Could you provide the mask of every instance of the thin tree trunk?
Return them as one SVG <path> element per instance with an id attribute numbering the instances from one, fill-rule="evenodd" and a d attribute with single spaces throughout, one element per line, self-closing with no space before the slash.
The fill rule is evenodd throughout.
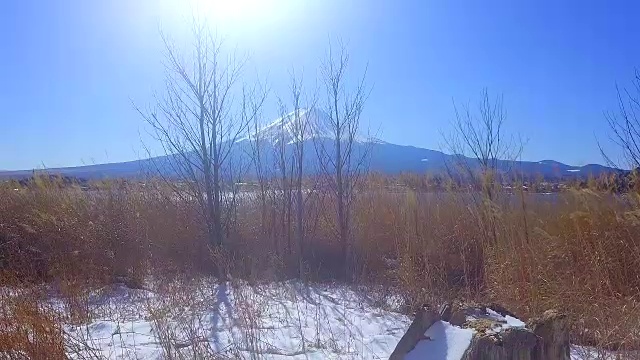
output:
<path id="1" fill-rule="evenodd" d="M 216 231 L 214 221 L 216 214 L 214 203 L 214 191 L 213 182 L 211 178 L 211 168 L 212 166 L 207 147 L 207 141 L 205 129 L 205 107 L 202 95 L 199 100 L 200 106 L 200 118 L 199 120 L 201 151 L 203 162 L 206 201 L 207 207 L 205 211 L 205 217 L 210 245 L 213 246 L 220 245 L 216 236 Z"/>
<path id="2" fill-rule="evenodd" d="M 304 250 L 303 213 L 303 198 L 302 187 L 303 165 L 303 146 L 302 141 L 297 145 L 299 146 L 297 170 L 296 195 L 296 234 L 298 249 L 298 269 L 300 278 L 303 278 L 303 260 Z"/>
<path id="3" fill-rule="evenodd" d="M 221 196 L 221 185 L 219 167 L 214 165 L 213 170 L 213 178 L 214 195 L 213 199 L 214 227 L 214 236 L 216 240 L 217 245 L 221 246 L 224 243 L 223 238 L 222 223 L 221 218 L 222 216 L 220 196 Z M 217 165 L 218 160 L 215 160 Z"/>

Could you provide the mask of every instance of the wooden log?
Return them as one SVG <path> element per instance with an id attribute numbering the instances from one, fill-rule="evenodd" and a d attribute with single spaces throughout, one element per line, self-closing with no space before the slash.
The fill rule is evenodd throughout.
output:
<path id="1" fill-rule="evenodd" d="M 512 328 L 504 331 L 497 336 L 483 335 L 476 334 L 465 354 L 462 359 L 465 360 L 533 360 L 533 354 L 536 343 L 536 336 L 530 331 L 526 329 L 520 329 Z"/>
<path id="2" fill-rule="evenodd" d="M 553 310 L 548 310 L 539 318 L 533 319 L 529 322 L 528 326 L 534 333 L 538 337 L 538 341 L 536 345 L 534 360 L 570 360 L 570 340 L 568 319 L 565 315 Z"/>
<path id="3" fill-rule="evenodd" d="M 438 313 L 429 306 L 427 305 L 422 305 L 417 311 L 414 319 L 408 329 L 400 340 L 388 360 L 402 360 L 410 351 L 414 349 L 418 342 L 425 339 L 425 333 L 435 322 L 440 320 Z"/>

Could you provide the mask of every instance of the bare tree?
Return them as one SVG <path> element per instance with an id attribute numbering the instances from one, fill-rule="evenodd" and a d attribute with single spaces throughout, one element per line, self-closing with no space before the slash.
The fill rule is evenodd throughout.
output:
<path id="1" fill-rule="evenodd" d="M 312 131 L 309 114 L 316 105 L 315 97 L 307 97 L 303 89 L 302 80 L 292 71 L 290 79 L 290 99 L 278 99 L 280 110 L 280 118 L 274 123 L 262 129 L 258 123 L 254 120 L 252 132 L 248 135 L 251 145 L 251 153 L 259 184 L 261 193 L 263 233 L 274 228 L 267 226 L 276 224 L 275 231 L 269 232 L 269 236 L 273 236 L 274 248 L 278 252 L 280 248 L 280 240 L 285 240 L 285 251 L 288 256 L 293 255 L 294 247 L 294 239 L 298 258 L 298 268 L 302 276 L 302 259 L 304 236 L 304 211 L 306 200 L 304 196 L 303 182 L 305 171 L 305 147 L 309 139 L 307 134 Z M 268 213 L 277 221 L 269 221 Z M 273 162 L 273 167 L 267 164 L 270 158 Z M 273 206 L 266 206 L 269 200 Z"/>
<path id="2" fill-rule="evenodd" d="M 516 160 L 522 151 L 511 138 L 505 138 L 503 126 L 506 118 L 506 113 L 503 106 L 503 96 L 498 96 L 493 101 L 485 88 L 481 94 L 481 99 L 477 108 L 477 112 L 472 110 L 468 104 L 460 107 L 454 102 L 455 118 L 453 124 L 454 130 L 451 136 L 445 138 L 450 151 L 456 158 L 456 167 L 464 172 L 476 186 L 482 188 L 484 194 L 489 200 L 493 200 L 496 183 L 500 174 L 500 160 Z M 473 166 L 477 162 L 478 166 Z"/>
<path id="3" fill-rule="evenodd" d="M 310 118 L 310 114 L 316 111 L 317 99 L 315 95 L 310 98 L 306 98 L 306 105 L 303 110 L 302 99 L 303 95 L 302 78 L 298 79 L 292 72 L 290 85 L 293 121 L 290 129 L 293 140 L 293 172 L 292 186 L 295 196 L 294 202 L 295 206 L 295 234 L 298 256 L 298 269 L 300 278 L 304 276 L 302 262 L 305 249 L 304 244 L 305 231 L 304 226 L 305 205 L 306 201 L 304 194 L 303 181 L 305 173 L 305 148 L 308 140 L 308 136 L 317 130 L 312 122 L 314 120 Z"/>
<path id="4" fill-rule="evenodd" d="M 610 137 L 613 142 L 622 150 L 625 164 L 634 170 L 640 168 L 640 74 L 637 69 L 632 84 L 632 89 L 621 89 L 616 85 L 618 105 L 618 112 L 608 112 L 605 114 L 607 122 L 612 133 Z M 616 161 L 610 158 L 600 146 L 601 153 L 609 165 L 617 167 L 621 165 Z"/>
<path id="5" fill-rule="evenodd" d="M 268 145 L 269 141 L 261 130 L 261 125 L 260 120 L 256 117 L 253 121 L 249 132 L 247 138 L 250 144 L 249 155 L 252 161 L 254 173 L 259 187 L 259 191 L 258 196 L 260 201 L 261 227 L 261 234 L 274 241 L 274 251 L 278 252 L 278 245 L 277 238 L 273 232 L 270 219 L 268 215 L 273 211 L 272 206 L 269 206 L 270 202 L 273 197 L 273 191 L 270 180 L 273 176 L 272 167 L 265 163 L 269 149 Z"/>
<path id="6" fill-rule="evenodd" d="M 521 147 L 517 147 L 512 138 L 506 138 L 504 131 L 504 123 L 506 119 L 502 95 L 492 100 L 486 88 L 481 94 L 481 99 L 475 111 L 468 104 L 458 108 L 454 101 L 455 117 L 453 124 L 453 134 L 444 138 L 450 151 L 454 156 L 455 160 L 454 169 L 449 168 L 450 175 L 458 180 L 460 174 L 465 176 L 463 182 L 471 181 L 474 188 L 470 195 L 475 207 L 469 207 L 470 214 L 477 218 L 483 237 L 478 239 L 470 239 L 460 250 L 466 260 L 464 265 L 465 276 L 469 291 L 476 293 L 482 289 L 485 277 L 484 262 L 485 246 L 498 241 L 498 221 L 495 204 L 496 198 L 496 192 L 499 186 L 500 170 L 512 171 L 509 169 L 501 169 L 501 161 L 508 160 L 516 160 L 520 153 Z M 482 190 L 478 196 L 476 189 Z"/>
<path id="7" fill-rule="evenodd" d="M 340 44 L 337 55 L 331 45 L 327 58 L 324 62 L 321 69 L 323 83 L 326 94 L 326 102 L 325 106 L 329 114 L 328 124 L 320 124 L 316 126 L 327 126 L 333 142 L 328 145 L 325 140 L 320 138 L 315 142 L 321 168 L 329 182 L 329 188 L 335 201 L 336 207 L 337 234 L 341 244 L 345 267 L 345 275 L 349 275 L 349 268 L 352 262 L 352 247 L 351 238 L 352 216 L 351 212 L 357 186 L 364 168 L 367 151 L 357 151 L 354 147 L 358 141 L 360 130 L 360 119 L 368 93 L 365 87 L 366 72 L 351 91 L 347 90 L 347 70 L 349 62 L 349 56 L 344 46 Z"/>
<path id="8" fill-rule="evenodd" d="M 292 181 L 294 168 L 293 163 L 293 159 L 288 152 L 290 139 L 289 137 L 292 120 L 296 119 L 295 114 L 289 114 L 285 103 L 280 98 L 279 103 L 281 116 L 280 120 L 277 124 L 277 131 L 273 149 L 274 153 L 275 165 L 279 172 L 279 204 L 281 205 L 280 212 L 280 235 L 284 238 L 286 246 L 286 251 L 289 257 L 292 253 Z"/>
<path id="9" fill-rule="evenodd" d="M 180 198 L 197 201 L 206 225 L 210 246 L 219 246 L 224 243 L 225 231 L 225 220 L 229 220 L 231 212 L 225 205 L 234 206 L 236 199 L 225 197 L 224 180 L 233 178 L 234 173 L 230 159 L 233 147 L 239 136 L 245 132 L 249 124 L 258 114 L 266 95 L 239 83 L 245 59 L 239 59 L 235 56 L 225 56 L 222 50 L 222 44 L 211 32 L 206 22 L 193 20 L 191 47 L 186 60 L 175 45 L 166 35 L 162 34 L 166 55 L 166 92 L 162 95 L 156 95 L 156 106 L 147 111 L 138 110 L 151 129 L 151 134 L 161 145 L 166 156 L 163 164 L 157 164 L 158 168 L 167 168 L 172 172 L 173 178 L 164 177 Z M 238 87 L 241 88 L 241 102 L 233 101 Z M 232 191 L 234 181 L 230 181 Z"/>

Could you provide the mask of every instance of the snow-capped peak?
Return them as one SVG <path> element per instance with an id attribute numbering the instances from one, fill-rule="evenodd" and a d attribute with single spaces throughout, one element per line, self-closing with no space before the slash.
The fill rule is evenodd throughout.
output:
<path id="1" fill-rule="evenodd" d="M 330 116 L 322 110 L 317 108 L 312 108 L 308 109 L 301 109 L 288 113 L 256 131 L 250 131 L 250 134 L 237 140 L 237 142 L 252 140 L 268 141 L 274 145 L 283 142 L 286 144 L 291 144 L 300 141 L 306 141 L 319 138 L 334 139 L 335 135 L 332 129 Z M 383 140 L 356 135 L 355 141 L 359 143 L 372 143 L 385 144 Z"/>
<path id="2" fill-rule="evenodd" d="M 268 141 L 274 144 L 282 142 L 287 143 L 310 140 L 314 138 L 333 138 L 332 132 L 329 127 L 330 116 L 323 111 L 315 108 L 309 109 L 300 109 L 287 114 L 279 118 L 267 125 L 247 136 L 239 139 L 239 141 L 260 139 L 261 140 Z"/>

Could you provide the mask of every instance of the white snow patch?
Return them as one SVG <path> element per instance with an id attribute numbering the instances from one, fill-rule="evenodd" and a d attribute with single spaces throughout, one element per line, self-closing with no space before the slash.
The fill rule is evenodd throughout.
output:
<path id="1" fill-rule="evenodd" d="M 579 172 L 582 170 L 578 169 L 569 169 L 565 171 L 569 172 Z"/>
<path id="2" fill-rule="evenodd" d="M 81 326 L 67 325 L 65 329 L 77 343 L 87 343 L 95 353 L 107 359 L 134 358 L 155 359 L 163 357 L 162 343 L 168 338 L 181 351 L 191 355 L 193 347 L 206 348 L 209 354 L 244 359 L 253 358 L 257 355 L 271 359 L 317 359 L 338 358 L 343 359 L 388 358 L 411 321 L 408 317 L 388 310 L 372 307 L 354 292 L 344 287 L 309 287 L 296 283 L 283 283 L 258 286 L 219 284 L 212 283 L 197 291 L 195 304 L 171 303 L 156 294 L 137 304 L 130 303 L 131 297 L 122 297 L 118 308 L 132 307 L 139 311 L 131 316 L 125 316 L 108 310 L 103 317 Z M 73 344 L 67 344 L 68 354 L 71 359 L 82 358 L 74 350 Z M 162 322 L 156 319 L 157 314 L 163 314 Z"/>
<path id="3" fill-rule="evenodd" d="M 405 359 L 410 360 L 438 359 L 447 360 L 457 360 L 461 359 L 470 344 L 474 334 L 474 330 L 470 329 L 463 329 L 443 321 L 438 321 L 425 332 L 427 339 L 420 341 L 412 351 L 408 353 Z"/>
<path id="4" fill-rule="evenodd" d="M 424 158 L 419 161 L 424 162 L 426 162 L 430 160 L 428 158 Z"/>
<path id="5" fill-rule="evenodd" d="M 511 316 L 507 315 L 505 318 L 509 327 L 521 328 L 526 327 L 526 324 L 522 321 L 521 320 Z"/>
<path id="6" fill-rule="evenodd" d="M 571 360 L 608 360 L 631 359 L 636 359 L 640 358 L 640 352 L 636 351 L 622 352 L 617 352 L 594 348 L 595 347 L 572 345 L 570 352 L 570 356 Z"/>
<path id="7" fill-rule="evenodd" d="M 584 346 L 573 345 L 571 348 L 571 360 L 609 360 L 632 359 L 640 359 L 640 351 L 636 350 L 622 351 L 615 351 L 600 349 L 589 346 Z"/>
<path id="8" fill-rule="evenodd" d="M 503 329 L 515 327 L 516 328 L 522 328 L 527 327 L 525 323 L 519 319 L 516 318 L 509 315 L 504 316 L 500 314 L 489 308 L 485 308 L 490 317 L 498 322 L 503 323 Z"/>
<path id="9" fill-rule="evenodd" d="M 522 328 L 527 327 L 525 323 L 519 319 L 508 315 L 503 315 L 489 308 L 485 308 L 485 314 L 476 314 L 467 316 L 467 321 L 472 321 L 480 319 L 486 319 L 490 320 L 495 323 L 494 327 L 486 330 L 486 334 L 494 334 L 499 333 L 507 329 L 512 328 Z"/>

